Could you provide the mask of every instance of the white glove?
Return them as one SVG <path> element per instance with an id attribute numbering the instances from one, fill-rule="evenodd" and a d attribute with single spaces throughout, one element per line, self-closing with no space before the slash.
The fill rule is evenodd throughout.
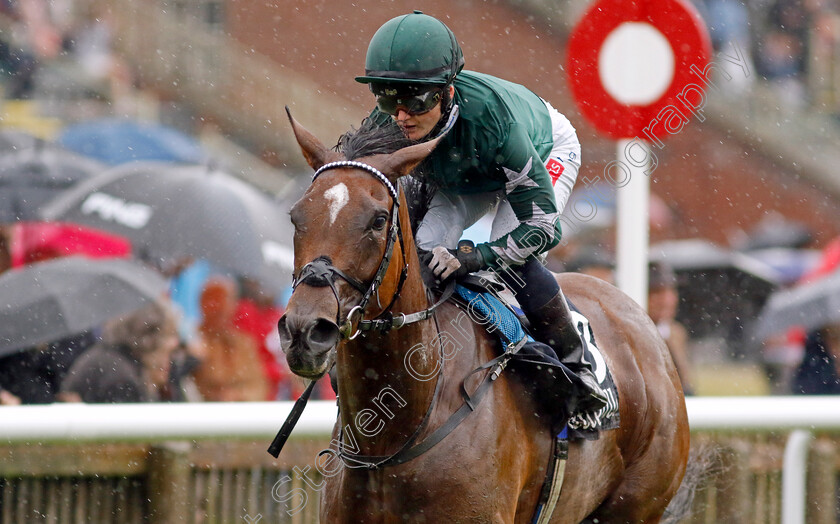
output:
<path id="1" fill-rule="evenodd" d="M 432 249 L 432 258 L 429 263 L 429 267 L 433 272 L 436 277 L 443 281 L 460 268 L 461 264 L 457 257 L 449 250 L 443 246 L 438 246 Z"/>

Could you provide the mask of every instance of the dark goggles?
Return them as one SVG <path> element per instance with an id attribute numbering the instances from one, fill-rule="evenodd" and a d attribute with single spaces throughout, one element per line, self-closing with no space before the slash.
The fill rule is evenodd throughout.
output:
<path id="1" fill-rule="evenodd" d="M 416 94 L 377 95 L 377 106 L 380 111 L 393 116 L 397 114 L 398 108 L 402 108 L 410 114 L 415 115 L 426 113 L 435 107 L 441 99 L 443 90 L 435 89 Z"/>

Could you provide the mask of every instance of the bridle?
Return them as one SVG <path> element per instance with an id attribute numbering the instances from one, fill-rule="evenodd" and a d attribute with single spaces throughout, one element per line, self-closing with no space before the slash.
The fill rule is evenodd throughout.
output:
<path id="1" fill-rule="evenodd" d="M 439 300 L 427 309 L 407 315 L 403 313 L 398 318 L 394 318 L 390 311 L 401 291 L 408 273 L 408 262 L 399 217 L 399 193 L 397 188 L 381 171 L 366 163 L 350 160 L 343 160 L 326 163 L 316 170 L 312 178 L 312 184 L 325 171 L 341 168 L 355 168 L 367 172 L 385 186 L 393 202 L 391 213 L 391 223 L 384 253 L 374 277 L 367 286 L 362 282 L 335 267 L 329 257 L 324 255 L 318 257 L 305 265 L 293 281 L 293 291 L 302 283 L 317 287 L 330 287 L 337 301 L 336 323 L 339 327 L 340 336 L 346 340 L 352 340 L 367 331 L 374 330 L 384 332 L 431 318 L 435 309 L 449 298 L 454 290 L 454 286 L 449 285 Z M 365 310 L 373 294 L 377 292 L 389 267 L 397 239 L 399 241 L 403 256 L 403 265 L 397 287 L 389 303 L 375 319 L 364 320 Z M 341 321 L 341 303 L 335 283 L 335 278 L 341 278 L 362 294 L 362 300 L 349 311 L 345 320 Z M 453 127 L 459 115 L 459 108 L 456 103 L 451 109 L 445 125 L 433 140 L 438 139 L 447 134 Z M 355 315 L 359 316 L 357 331 L 352 334 L 352 322 Z"/>
<path id="2" fill-rule="evenodd" d="M 305 265 L 292 283 L 293 291 L 302 283 L 316 287 L 330 287 L 336 299 L 338 306 L 336 321 L 341 337 L 351 341 L 361 334 L 373 330 L 384 332 L 430 318 L 435 310 L 445 299 L 440 300 L 425 310 L 410 314 L 401 313 L 396 319 L 390 311 L 399 295 L 408 274 L 408 264 L 399 215 L 399 193 L 394 184 L 379 170 L 368 164 L 356 161 L 345 160 L 328 163 L 320 167 L 313 175 L 312 183 L 325 171 L 340 168 L 354 168 L 362 170 L 370 174 L 384 185 L 392 199 L 391 220 L 384 252 L 378 268 L 372 280 L 367 284 L 335 267 L 329 257 L 325 255 L 320 256 Z M 388 304 L 375 319 L 364 319 L 365 310 L 371 298 L 378 290 L 389 268 L 397 240 L 403 254 L 403 265 L 395 292 Z M 335 283 L 336 278 L 341 278 L 363 295 L 361 301 L 349 311 L 345 319 L 341 319 L 341 303 Z M 358 316 L 357 330 L 352 333 L 354 316 Z M 377 293 L 378 306 L 382 307 Z"/>

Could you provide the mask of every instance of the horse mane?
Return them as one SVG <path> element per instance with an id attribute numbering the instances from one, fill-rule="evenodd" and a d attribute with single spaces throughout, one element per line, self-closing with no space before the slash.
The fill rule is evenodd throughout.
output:
<path id="1" fill-rule="evenodd" d="M 390 119 L 382 124 L 370 118 L 365 118 L 358 129 L 352 128 L 340 137 L 334 149 L 344 155 L 347 160 L 356 160 L 360 158 L 381 154 L 391 154 L 398 150 L 419 143 L 408 138 L 394 121 Z M 408 176 L 404 176 L 399 180 L 408 204 L 412 232 L 416 234 L 417 228 L 427 210 L 437 188 L 427 175 L 430 162 L 424 161 Z"/>
<path id="2" fill-rule="evenodd" d="M 334 149 L 343 154 L 347 160 L 356 160 L 363 157 L 381 154 L 390 154 L 400 149 L 414 144 L 415 142 L 406 137 L 397 124 L 390 120 L 384 123 L 378 123 L 370 118 L 365 118 L 358 129 L 352 128 L 340 137 Z"/>

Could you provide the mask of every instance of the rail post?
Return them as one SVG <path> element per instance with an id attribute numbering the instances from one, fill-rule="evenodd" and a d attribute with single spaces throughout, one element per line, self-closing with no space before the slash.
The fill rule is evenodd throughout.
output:
<path id="1" fill-rule="evenodd" d="M 147 476 L 147 497 L 149 501 L 150 522 L 163 524 L 188 521 L 188 493 L 192 471 L 189 459 L 190 443 L 186 442 L 168 442 L 153 446 L 150 450 Z"/>

